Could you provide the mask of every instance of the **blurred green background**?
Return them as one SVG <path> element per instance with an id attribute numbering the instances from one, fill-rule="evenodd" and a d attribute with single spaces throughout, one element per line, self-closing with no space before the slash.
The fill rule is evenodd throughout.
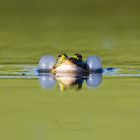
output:
<path id="1" fill-rule="evenodd" d="M 123 63 L 128 61 L 137 63 L 139 57 L 139 53 L 138 51 L 140 43 L 139 39 L 140 37 L 140 11 L 139 7 L 140 5 L 140 1 L 136 0 L 91 0 L 24 0 L 6 0 L 0 2 L 0 63 L 3 64 L 9 63 L 20 64 L 24 63 L 27 64 L 37 64 L 41 56 L 45 54 L 50 54 L 56 56 L 59 54 L 57 53 L 65 52 L 71 55 L 78 52 L 83 54 L 85 60 L 87 56 L 94 54 L 99 55 L 104 60 L 104 64 L 111 64 L 111 61 L 117 64 Z"/>
<path id="2" fill-rule="evenodd" d="M 116 76 L 112 75 L 103 77 L 102 85 L 96 89 L 91 89 L 87 88 L 85 82 L 82 90 L 78 92 L 73 89 L 60 93 L 57 84 L 53 90 L 43 90 L 39 85 L 38 79 L 4 79 L 0 78 L 0 140 L 53 140 L 57 139 L 78 140 L 133 140 L 139 140 L 140 136 L 139 132 L 140 128 L 140 101 L 139 86 L 140 80 L 139 76 L 134 74 L 139 74 L 140 66 L 140 0 L 0 0 L 0 76 L 14 72 L 20 74 L 28 69 L 33 70 L 32 64 L 37 65 L 40 58 L 46 54 L 50 54 L 56 57 L 60 53 L 66 52 L 70 55 L 77 53 L 81 53 L 84 57 L 84 59 L 93 54 L 101 57 L 103 61 L 103 67 L 109 67 L 122 68 L 120 72 L 123 76 Z M 17 64 L 25 64 L 23 65 L 15 65 Z M 125 75 L 127 72 L 128 76 Z M 21 67 L 24 69 L 19 69 Z"/>

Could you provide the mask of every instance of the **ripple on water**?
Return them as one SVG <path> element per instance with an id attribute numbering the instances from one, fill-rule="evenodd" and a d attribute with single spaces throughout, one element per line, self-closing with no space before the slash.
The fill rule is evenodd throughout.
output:
<path id="1" fill-rule="evenodd" d="M 38 75 L 37 68 L 38 68 L 37 65 L 0 65 L 0 78 L 30 78 L 28 77 L 35 78 L 36 76 L 36 79 Z M 140 75 L 140 70 L 138 69 L 129 69 L 131 68 L 127 69 L 115 68 L 108 67 L 103 69 L 103 73 L 102 74 L 106 76 L 120 76 L 124 77 L 126 76 L 130 77 L 134 76 L 135 77 L 139 77 Z"/>
<path id="2" fill-rule="evenodd" d="M 100 86 L 102 82 L 102 78 L 107 77 L 130 77 L 128 78 L 135 77 L 140 77 L 140 71 L 138 70 L 133 69 L 129 69 L 111 68 L 112 67 L 104 68 L 102 72 L 103 73 L 94 73 L 90 74 L 87 76 L 83 75 L 67 74 L 61 74 L 61 76 L 57 75 L 55 76 L 50 73 L 42 74 L 40 75 L 37 70 L 38 67 L 35 65 L 0 65 L 0 78 L 3 79 L 39 79 L 39 82 L 42 88 L 46 89 L 49 88 L 53 88 L 57 82 L 61 90 L 67 89 L 72 87 L 76 87 L 77 89 L 81 89 L 84 82 L 85 80 L 85 82 L 88 87 L 92 87 L 96 88 Z"/>

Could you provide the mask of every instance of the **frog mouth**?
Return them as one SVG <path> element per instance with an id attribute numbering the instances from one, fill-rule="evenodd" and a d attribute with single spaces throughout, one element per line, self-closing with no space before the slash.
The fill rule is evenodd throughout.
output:
<path id="1" fill-rule="evenodd" d="M 65 63 L 61 64 L 59 67 L 55 68 L 55 70 L 53 71 L 58 72 L 75 72 L 73 71 L 78 72 L 86 72 L 86 70 L 74 64 L 70 64 Z"/>

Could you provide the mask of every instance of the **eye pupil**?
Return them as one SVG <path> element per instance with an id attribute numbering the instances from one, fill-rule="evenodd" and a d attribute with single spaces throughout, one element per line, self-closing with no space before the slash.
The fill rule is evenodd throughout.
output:
<path id="1" fill-rule="evenodd" d="M 58 55 L 58 58 L 62 56 L 60 55 Z"/>
<path id="2" fill-rule="evenodd" d="M 81 55 L 76 53 L 75 55 L 80 59 L 82 59 L 82 56 Z"/>

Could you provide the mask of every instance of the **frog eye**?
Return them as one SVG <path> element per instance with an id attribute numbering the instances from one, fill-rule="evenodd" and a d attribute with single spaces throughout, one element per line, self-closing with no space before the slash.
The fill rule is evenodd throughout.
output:
<path id="1" fill-rule="evenodd" d="M 59 58 L 63 55 L 59 54 L 58 57 Z"/>
<path id="2" fill-rule="evenodd" d="M 65 58 L 69 57 L 64 53 L 65 54 L 60 54 L 59 53 L 58 58 L 63 57 L 67 57 Z"/>
<path id="3" fill-rule="evenodd" d="M 80 55 L 79 56 L 79 57 L 82 61 L 82 56 Z"/>
<path id="4" fill-rule="evenodd" d="M 82 59 L 82 55 L 77 53 L 75 54 L 81 61 Z"/>

